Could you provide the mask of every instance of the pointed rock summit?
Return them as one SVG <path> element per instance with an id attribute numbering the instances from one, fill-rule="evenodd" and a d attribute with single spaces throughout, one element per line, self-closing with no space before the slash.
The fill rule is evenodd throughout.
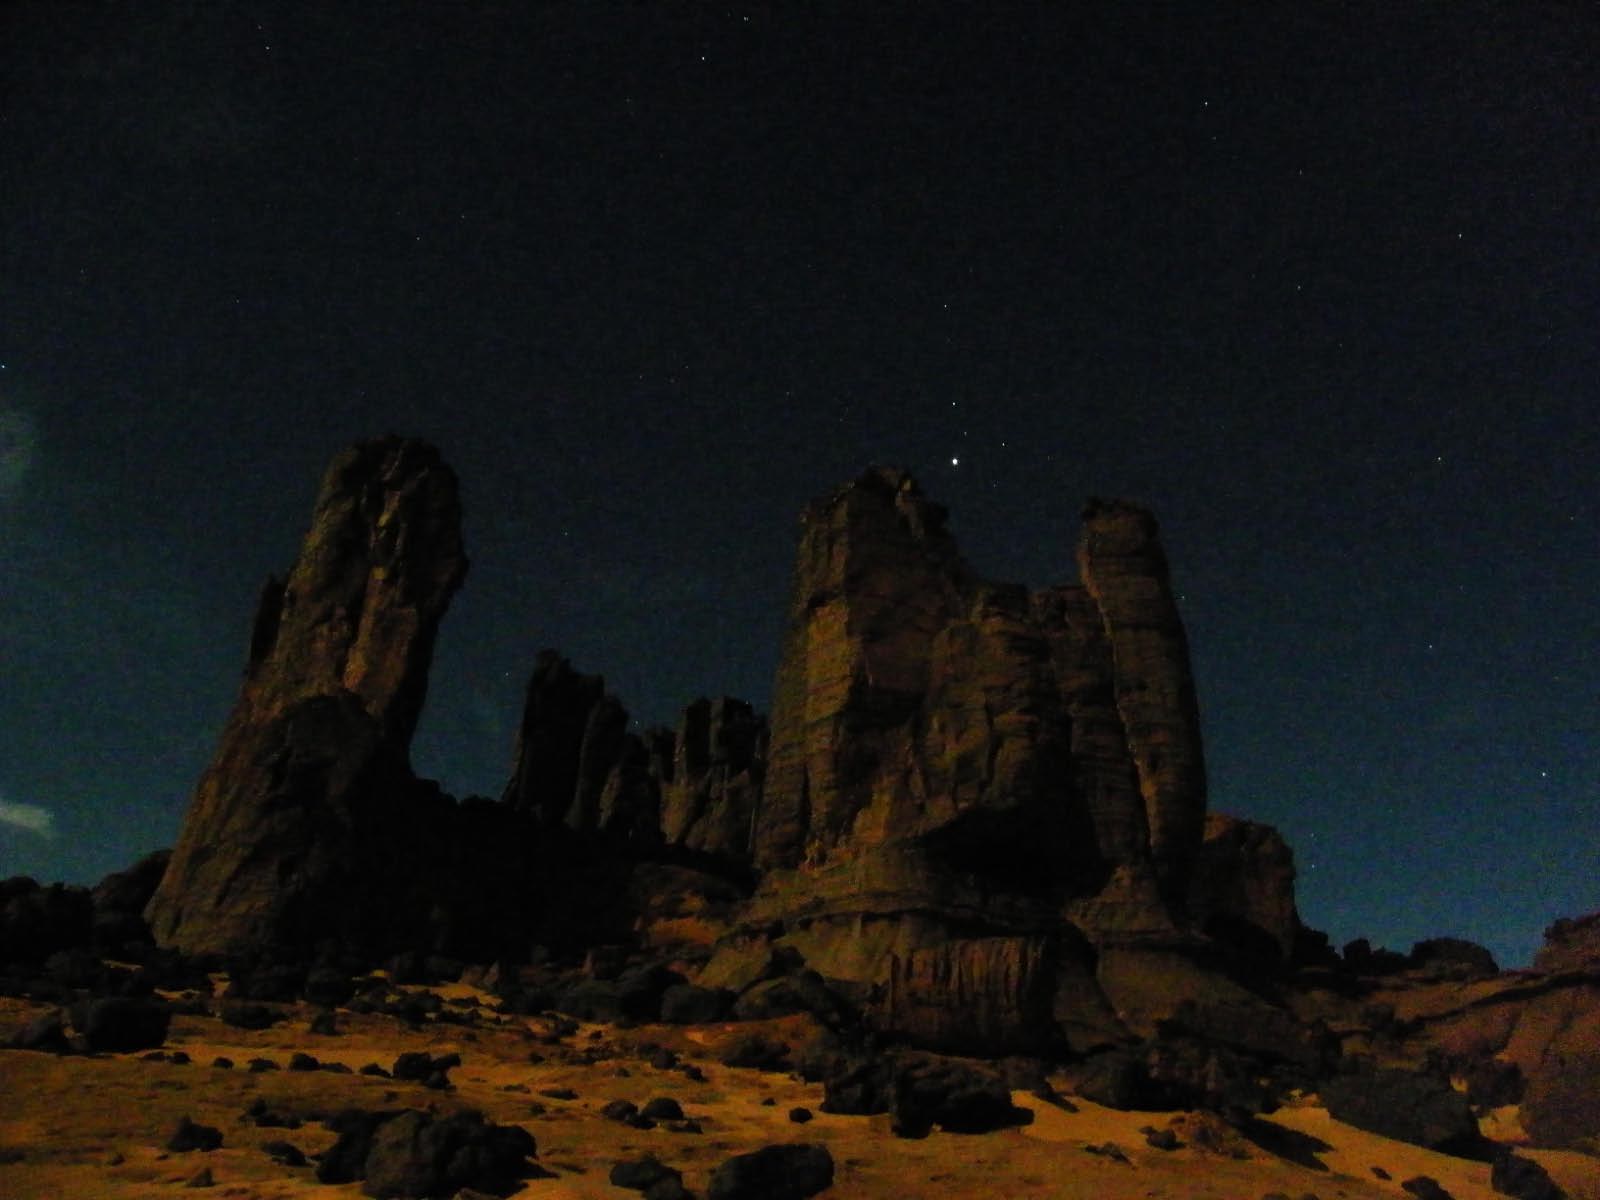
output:
<path id="1" fill-rule="evenodd" d="M 252 635 L 246 677 L 215 756 L 197 787 L 169 867 L 145 914 L 158 941 L 192 952 L 228 952 L 354 933 L 369 921 L 373 904 L 359 902 L 362 891 L 394 868 L 384 864 L 404 823 L 395 819 L 418 789 L 409 767 L 409 743 L 425 698 L 430 661 L 440 620 L 467 570 L 456 477 L 431 445 L 389 437 L 360 444 L 336 458 L 322 481 L 310 529 L 287 581 L 270 580 L 263 591 Z"/>

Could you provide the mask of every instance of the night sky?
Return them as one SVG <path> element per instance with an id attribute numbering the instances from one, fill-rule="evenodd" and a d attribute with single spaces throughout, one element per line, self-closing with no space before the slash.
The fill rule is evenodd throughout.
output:
<path id="1" fill-rule="evenodd" d="M 457 795 L 501 791 L 526 673 L 547 644 L 605 678 L 642 724 L 667 723 L 695 695 L 728 692 L 768 706 L 800 507 L 875 462 L 908 465 L 943 504 L 969 561 L 986 576 L 1041 584 L 1072 579 L 1078 508 L 1089 494 L 1131 497 L 1159 514 L 1193 649 L 1214 807 L 1276 824 L 1298 852 L 1302 916 L 1340 942 L 1466 935 L 1520 966 L 1552 918 L 1600 908 L 1600 10 L 1588 3 L 1098 4 L 662 4 L 12 3 L 0 15 L 0 873 L 89 882 L 172 840 L 238 687 L 258 585 L 292 561 L 325 462 L 351 440 L 393 431 L 432 439 L 462 476 L 471 572 L 445 623 L 414 761 Z"/>

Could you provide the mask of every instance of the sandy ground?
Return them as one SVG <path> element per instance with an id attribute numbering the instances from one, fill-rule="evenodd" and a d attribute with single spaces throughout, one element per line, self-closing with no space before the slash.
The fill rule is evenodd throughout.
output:
<path id="1" fill-rule="evenodd" d="M 360 1185 L 318 1186 L 310 1169 L 278 1166 L 260 1149 L 264 1142 L 285 1138 L 309 1154 L 330 1146 L 335 1137 L 310 1120 L 300 1129 L 257 1128 L 240 1117 L 256 1098 L 293 1111 L 397 1107 L 479 1108 L 495 1121 L 520 1123 L 535 1136 L 545 1177 L 530 1179 L 520 1196 L 551 1199 L 637 1196 L 608 1184 L 612 1164 L 650 1152 L 683 1172 L 688 1187 L 702 1194 L 712 1169 L 727 1157 L 778 1141 L 818 1141 L 831 1148 L 837 1173 L 827 1196 L 865 1200 L 1007 1198 L 1251 1200 L 1275 1191 L 1293 1199 L 1405 1197 L 1399 1182 L 1418 1174 L 1431 1176 L 1458 1200 L 1488 1200 L 1489 1167 L 1366 1134 L 1333 1121 L 1312 1100 L 1284 1108 L 1230 1152 L 1201 1149 L 1193 1136 L 1198 1116 L 1117 1112 L 1077 1099 L 1072 1113 L 1019 1092 L 1014 1099 L 1036 1115 L 1027 1127 L 980 1135 L 933 1134 L 922 1141 L 895 1138 L 884 1119 L 821 1114 L 821 1088 L 787 1076 L 721 1067 L 712 1052 L 719 1041 L 753 1026 L 608 1028 L 588 1025 L 556 1046 L 540 1039 L 549 1023 L 526 1018 L 472 1028 L 440 1023 L 412 1029 L 389 1017 L 340 1015 L 338 1036 L 309 1034 L 308 1009 L 286 1024 L 258 1032 L 238 1031 L 210 1018 L 176 1017 L 166 1049 L 187 1051 L 193 1063 L 144 1062 L 138 1055 L 59 1056 L 0 1051 L 0 1161 L 20 1150 L 20 1161 L 0 1163 L 0 1198 L 131 1198 L 190 1193 L 183 1184 L 206 1166 L 216 1182 L 206 1195 L 284 1200 L 359 1196 Z M 374 1061 L 386 1067 L 405 1050 L 461 1054 L 448 1094 L 380 1078 L 315 1071 L 248 1073 L 244 1064 L 260 1056 L 285 1064 L 296 1050 L 355 1069 Z M 703 1126 L 700 1134 L 631 1129 L 599 1115 L 611 1099 L 645 1100 L 669 1095 Z M 1575 1200 L 1600 1200 L 1600 1160 L 1565 1152 L 1533 1152 Z M 171 1155 L 161 1148 L 182 1115 L 223 1130 L 222 1149 Z M 647 1064 L 649 1044 L 672 1048 L 706 1073 L 704 1083 Z M 1173 1124 L 1186 1144 L 1173 1152 L 1150 1149 L 1140 1129 Z M 41 1009 L 0 998 L 0 1031 L 8 1030 Z M 1125 1151 L 1127 1162 L 1085 1149 L 1109 1142 Z M 792 1107 L 807 1106 L 816 1117 L 802 1126 L 787 1117 Z M 435 988 L 447 998 L 482 999 L 469 988 Z M 800 1032 L 780 1021 L 759 1025 L 778 1036 Z M 552 1099 L 540 1091 L 570 1087 L 576 1099 Z M 218 1055 L 235 1060 L 231 1071 L 209 1065 Z"/>

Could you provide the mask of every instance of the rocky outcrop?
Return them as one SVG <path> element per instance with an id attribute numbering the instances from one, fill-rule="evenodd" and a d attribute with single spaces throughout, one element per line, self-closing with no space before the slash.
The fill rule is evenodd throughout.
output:
<path id="1" fill-rule="evenodd" d="M 1287 962 L 1293 953 L 1302 931 L 1294 896 L 1295 867 L 1292 850 L 1273 827 L 1214 812 L 1206 817 L 1203 842 L 1195 862 L 1190 887 L 1189 908 L 1194 920 L 1210 935 L 1246 951 Z"/>
<path id="2" fill-rule="evenodd" d="M 702 697 L 685 708 L 675 739 L 670 739 L 671 752 L 659 757 L 656 768 L 662 792 L 661 815 L 662 832 L 668 844 L 740 863 L 749 862 L 753 821 L 764 777 L 767 736 L 766 722 L 747 703 L 728 696 L 713 701 Z"/>
<path id="3" fill-rule="evenodd" d="M 1154 519 L 1147 511 L 1125 502 L 1095 500 L 1085 509 L 1083 533 L 1078 545 L 1078 564 L 1084 585 L 1100 613 L 1112 651 L 1112 679 L 1116 705 L 1137 772 L 1157 878 L 1167 898 L 1181 903 L 1201 839 L 1205 814 L 1205 776 L 1197 704 L 1184 629 L 1179 617 Z"/>
<path id="4" fill-rule="evenodd" d="M 1535 956 L 1534 969 L 1545 972 L 1585 970 L 1600 970 L 1600 911 L 1583 916 L 1558 920 L 1545 930 L 1543 945 Z"/>
<path id="5" fill-rule="evenodd" d="M 323 480 L 309 532 L 287 580 L 266 585 L 254 627 L 245 680 L 216 755 L 197 788 L 170 863 L 145 913 L 158 942 L 193 952 L 220 952 L 369 932 L 355 916 L 372 911 L 371 888 L 421 860 L 415 840 L 427 822 L 406 814 L 423 804 L 409 766 L 409 742 L 425 698 L 428 670 L 439 621 L 466 572 L 456 478 L 434 449 L 419 442 L 390 438 L 361 444 L 336 458 Z"/>
<path id="6" fill-rule="evenodd" d="M 551 649 L 540 652 L 529 682 L 515 750 L 513 772 L 502 799 L 511 810 L 531 815 L 543 828 L 564 827 L 578 834 L 597 834 L 649 844 L 658 838 L 660 798 L 651 755 L 643 739 L 629 731 L 629 715 L 619 700 L 606 691 L 603 677 L 582 675 Z"/>
<path id="7" fill-rule="evenodd" d="M 804 513 L 784 647 L 775 689 L 766 781 L 753 825 L 752 857 L 765 876 L 751 913 L 827 977 L 877 995 L 874 1011 L 883 1027 L 931 1042 L 1034 1046 L 1064 1032 L 1058 1012 L 1080 1029 L 1103 1029 L 1104 1000 L 1058 1002 L 1065 978 L 1093 981 L 1113 944 L 1120 948 L 1123 979 L 1138 975 L 1131 944 L 1158 939 L 1165 957 L 1187 953 L 1186 887 L 1201 845 L 1206 800 L 1197 714 L 1184 637 L 1151 517 L 1130 505 L 1091 503 L 1077 555 L 1084 582 L 1039 591 L 981 580 L 965 566 L 944 517 L 903 470 L 874 469 Z"/>

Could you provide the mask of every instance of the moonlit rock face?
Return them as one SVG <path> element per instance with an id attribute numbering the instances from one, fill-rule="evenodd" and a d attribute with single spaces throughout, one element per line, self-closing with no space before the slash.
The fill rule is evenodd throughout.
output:
<path id="1" fill-rule="evenodd" d="M 426 693 L 428 669 L 438 625 L 466 570 L 456 478 L 432 446 L 390 437 L 360 444 L 336 458 L 324 478 L 309 531 L 286 582 L 267 584 L 255 622 L 246 679 L 216 755 L 197 787 L 169 867 L 145 914 L 158 941 L 191 952 L 223 952 L 279 944 L 309 944 L 322 935 L 361 939 L 381 914 L 359 899 L 415 857 L 401 813 L 416 787 L 408 761 L 409 743 Z"/>

